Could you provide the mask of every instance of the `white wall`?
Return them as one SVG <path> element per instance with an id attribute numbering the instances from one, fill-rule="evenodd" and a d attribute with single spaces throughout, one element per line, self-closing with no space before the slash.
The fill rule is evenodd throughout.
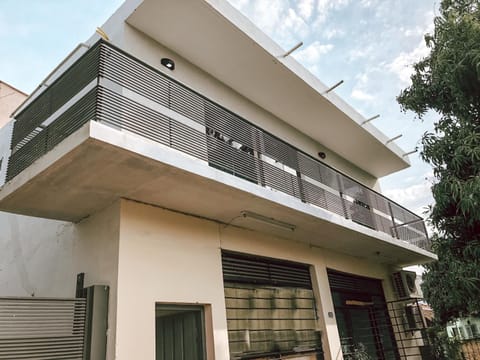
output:
<path id="1" fill-rule="evenodd" d="M 8 159 L 10 155 L 10 146 L 13 129 L 13 121 L 4 124 L 2 128 L 0 125 L 0 189 L 6 181 L 7 167 L 8 163 Z"/>
<path id="2" fill-rule="evenodd" d="M 85 272 L 85 286 L 97 284 L 110 286 L 109 317 L 109 325 L 107 359 L 114 359 L 115 337 L 116 300 L 119 218 L 119 202 L 77 224 L 30 217 L 0 212 L 0 296 L 75 297 L 76 275 L 81 272 Z"/>
<path id="3" fill-rule="evenodd" d="M 317 248 L 312 248 L 305 244 L 213 222 L 130 201 L 123 200 L 121 204 L 117 318 L 117 360 L 125 360 L 134 358 L 154 359 L 155 349 L 155 302 L 191 304 L 197 303 L 211 305 L 211 318 L 206 318 L 212 323 L 214 344 L 210 340 L 209 345 L 217 360 L 228 359 L 228 339 L 221 264 L 221 249 L 225 249 L 295 261 L 313 265 L 320 313 L 319 329 L 324 333 L 323 345 L 328 357 L 336 359 L 340 349 L 340 344 L 335 318 L 328 317 L 328 312 L 334 312 L 326 271 L 327 268 L 380 279 L 389 279 L 390 270 L 387 266 Z M 392 291 L 389 281 L 383 281 L 387 299 L 392 299 Z M 211 351 L 208 359 L 214 359 Z"/>

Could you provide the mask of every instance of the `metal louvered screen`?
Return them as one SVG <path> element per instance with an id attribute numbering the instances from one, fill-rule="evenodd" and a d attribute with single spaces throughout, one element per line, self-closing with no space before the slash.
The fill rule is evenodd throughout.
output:
<path id="1" fill-rule="evenodd" d="M 45 360 L 61 359 L 66 360 L 83 359 L 84 349 L 86 310 L 86 299 L 52 299 L 30 298 L 0 298 L 0 359 L 5 360 L 26 359 Z"/>
<path id="2" fill-rule="evenodd" d="M 320 332 L 317 328 L 317 319 L 315 302 L 308 265 L 289 262 L 268 258 L 228 252 L 222 252 L 222 259 L 230 354 L 230 359 L 252 359 L 268 357 L 280 357 L 290 355 L 316 355 L 316 359 L 323 359 L 323 355 Z"/>
<path id="3" fill-rule="evenodd" d="M 382 284 L 380 280 L 362 277 L 349 274 L 346 274 L 328 269 L 327 268 L 328 277 L 330 288 L 338 291 L 357 292 L 367 291 L 370 294 L 384 297 L 383 296 L 383 289 Z"/>
<path id="4" fill-rule="evenodd" d="M 264 130 L 111 44 L 101 41 L 96 44 L 59 78 L 17 115 L 12 140 L 12 153 L 8 162 L 7 181 L 12 179 L 85 123 L 91 120 L 99 121 L 116 128 L 126 130 L 208 162 L 210 166 L 251 182 L 295 197 L 301 201 L 327 210 L 367 227 L 428 250 L 430 243 L 423 220 L 411 212 Z M 58 110 L 86 88 L 95 85 L 96 78 L 96 84 L 88 94 L 79 99 L 60 115 Z"/>
<path id="5" fill-rule="evenodd" d="M 279 286 L 293 286 L 308 289 L 312 289 L 309 266 L 307 265 L 268 258 L 235 253 L 231 252 L 222 252 L 222 261 L 224 281 L 233 282 Z"/>

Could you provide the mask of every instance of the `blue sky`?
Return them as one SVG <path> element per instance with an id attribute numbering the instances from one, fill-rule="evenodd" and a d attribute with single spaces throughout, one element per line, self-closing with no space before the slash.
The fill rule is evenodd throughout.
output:
<path id="1" fill-rule="evenodd" d="M 239 10 L 261 29 L 287 50 L 302 40 L 305 44 L 292 55 L 327 85 L 332 85 L 343 79 L 345 83 L 336 89 L 337 93 L 367 118 L 377 114 L 382 116 L 373 123 L 390 138 L 403 133 L 402 138 L 396 141 L 406 152 L 415 148 L 422 134 L 432 127 L 432 114 L 424 122 L 416 121 L 411 113 L 403 114 L 395 100 L 400 90 L 408 85 L 412 64 L 428 53 L 423 41 L 423 34 L 433 30 L 433 19 L 435 12 L 435 0 L 230 0 L 231 4 Z M 94 32 L 122 2 L 121 0 L 0 0 L 0 79 L 26 92 L 31 92 L 56 65 L 79 43 L 89 38 Z M 432 202 L 430 193 L 431 169 L 415 154 L 410 156 L 413 167 L 382 179 L 382 189 L 387 196 L 417 212 L 421 212 L 423 207 Z"/>

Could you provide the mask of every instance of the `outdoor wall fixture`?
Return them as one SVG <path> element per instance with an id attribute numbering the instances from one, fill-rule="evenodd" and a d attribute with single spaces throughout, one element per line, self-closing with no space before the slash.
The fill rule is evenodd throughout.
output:
<path id="1" fill-rule="evenodd" d="M 161 60 L 161 64 L 166 67 L 170 70 L 174 70 L 175 69 L 175 65 L 174 61 L 168 58 L 162 58 Z"/>
<path id="2" fill-rule="evenodd" d="M 402 137 L 404 135 L 400 134 L 392 138 L 387 141 L 386 141 L 385 145 L 386 145 Z"/>
<path id="3" fill-rule="evenodd" d="M 405 153 L 401 156 L 403 157 L 416 153 L 418 150 L 418 148 L 416 148 L 413 150 Z"/>
<path id="4" fill-rule="evenodd" d="M 342 80 L 340 81 L 331 87 L 326 90 L 326 91 L 321 94 L 324 95 L 332 91 L 339 86 L 344 83 L 344 80 Z"/>
<path id="5" fill-rule="evenodd" d="M 324 152 L 319 152 L 318 155 L 321 159 L 325 159 L 326 157 L 326 153 Z"/>
<path id="6" fill-rule="evenodd" d="M 303 42 L 302 41 L 300 42 L 292 48 L 280 57 L 284 58 L 290 55 L 291 54 L 303 45 Z"/>
<path id="7" fill-rule="evenodd" d="M 365 125 L 367 123 L 376 119 L 380 117 L 380 115 L 378 114 L 372 117 L 367 119 L 361 123 L 361 126 Z"/>
<path id="8" fill-rule="evenodd" d="M 275 226 L 292 231 L 296 230 L 296 226 L 282 221 L 252 212 L 244 210 L 240 212 L 241 216 L 245 218 L 249 218 Z"/>

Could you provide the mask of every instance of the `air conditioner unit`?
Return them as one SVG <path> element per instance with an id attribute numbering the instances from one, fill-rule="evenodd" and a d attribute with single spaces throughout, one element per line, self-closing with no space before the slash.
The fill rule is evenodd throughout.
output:
<path id="1" fill-rule="evenodd" d="M 393 285 L 397 295 L 399 299 L 417 298 L 420 297 L 420 292 L 416 284 L 416 278 L 417 276 L 415 272 L 401 270 L 392 274 Z"/>

